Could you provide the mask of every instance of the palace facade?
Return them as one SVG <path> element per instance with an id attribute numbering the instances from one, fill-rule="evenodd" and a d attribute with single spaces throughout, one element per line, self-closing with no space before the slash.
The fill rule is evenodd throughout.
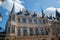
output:
<path id="1" fill-rule="evenodd" d="M 12 12 L 9 17 L 9 19 L 7 23 L 6 30 L 6 35 L 5 40 L 60 40 L 60 21 L 56 20 L 51 20 L 46 18 L 38 17 L 37 16 L 35 13 L 33 15 L 29 15 L 31 14 L 27 11 L 26 10 L 24 15 L 24 13 L 20 11 L 20 12 L 16 14 Z"/>
<path id="2" fill-rule="evenodd" d="M 9 16 L 6 26 L 5 30 L 5 34 L 2 34 L 4 35 L 4 39 L 3 39 L 3 35 L 2 38 L 1 40 L 56 40 L 60 40 L 60 20 L 54 19 L 56 18 L 52 19 L 48 19 L 48 17 L 44 17 L 44 14 L 43 17 L 37 17 L 37 13 L 29 13 L 29 12 L 25 10 L 25 12 L 23 12 L 21 11 L 16 14 L 15 13 L 13 9 L 15 8 L 13 7 L 10 15 Z M 3 0 L 1 0 L 1 1 L 2 1 Z M 30 15 L 31 14 L 33 15 Z M 1 38 L 1 37 L 0 36 L 0 38 Z"/>

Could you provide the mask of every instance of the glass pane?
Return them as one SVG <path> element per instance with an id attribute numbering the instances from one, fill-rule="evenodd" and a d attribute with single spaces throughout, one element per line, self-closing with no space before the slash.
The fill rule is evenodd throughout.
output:
<path id="1" fill-rule="evenodd" d="M 17 33 L 19 37 L 21 35 L 21 31 L 19 26 L 17 29 Z"/>
<path id="2" fill-rule="evenodd" d="M 23 27 L 23 35 L 26 36 L 27 34 L 27 28 L 25 27 Z"/>
<path id="3" fill-rule="evenodd" d="M 15 15 L 12 15 L 11 19 L 12 17 L 12 19 L 10 20 L 15 21 Z"/>
<path id="4" fill-rule="evenodd" d="M 34 23 L 37 23 L 37 19 L 34 19 Z"/>
<path id="5" fill-rule="evenodd" d="M 31 23 L 32 23 L 32 19 L 28 19 L 28 22 Z"/>
<path id="6" fill-rule="evenodd" d="M 35 34 L 38 35 L 39 35 L 39 29 L 37 28 L 35 28 Z"/>
<path id="7" fill-rule="evenodd" d="M 22 22 L 25 23 L 26 23 L 26 18 L 22 18 Z"/>
<path id="8" fill-rule="evenodd" d="M 42 24 L 43 24 L 43 21 L 39 19 L 39 23 Z"/>
<path id="9" fill-rule="evenodd" d="M 8 33 L 10 33 L 10 27 L 8 27 Z"/>
<path id="10" fill-rule="evenodd" d="M 47 36 L 50 31 L 50 28 L 45 28 L 46 32 L 46 34 Z"/>
<path id="11" fill-rule="evenodd" d="M 15 26 L 12 26 L 11 29 L 11 33 L 15 33 Z"/>
<path id="12" fill-rule="evenodd" d="M 40 34 L 43 35 L 44 35 L 44 29 L 42 28 L 40 28 Z"/>
<path id="13" fill-rule="evenodd" d="M 20 23 L 20 18 L 18 18 L 18 23 Z"/>
<path id="14" fill-rule="evenodd" d="M 30 35 L 33 35 L 33 28 L 30 28 Z"/>

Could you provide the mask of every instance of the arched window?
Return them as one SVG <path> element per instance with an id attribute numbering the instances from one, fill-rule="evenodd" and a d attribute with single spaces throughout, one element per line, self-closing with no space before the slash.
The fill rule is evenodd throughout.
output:
<path id="1" fill-rule="evenodd" d="M 35 28 L 35 34 L 38 35 L 39 35 L 39 29 L 37 28 Z"/>
<path id="2" fill-rule="evenodd" d="M 22 22 L 25 23 L 26 23 L 26 18 L 22 18 Z"/>
<path id="3" fill-rule="evenodd" d="M 46 34 L 44 32 L 44 29 L 42 28 L 40 28 L 40 34 L 42 35 Z"/>
<path id="4" fill-rule="evenodd" d="M 15 26 L 13 24 L 11 27 L 11 33 L 13 33 L 14 35 L 15 31 Z"/>
<path id="5" fill-rule="evenodd" d="M 35 24 L 38 23 L 37 19 L 34 19 L 34 22 Z"/>
<path id="6" fill-rule="evenodd" d="M 20 27 L 17 27 L 17 35 L 20 36 L 21 35 L 21 31 Z"/>
<path id="7" fill-rule="evenodd" d="M 27 33 L 27 28 L 25 27 L 23 27 L 23 36 L 26 36 L 28 32 Z"/>
<path id="8" fill-rule="evenodd" d="M 20 23 L 20 18 L 18 18 L 18 23 Z"/>
<path id="9" fill-rule="evenodd" d="M 34 35 L 33 28 L 28 29 L 30 30 L 30 34 L 32 37 L 33 33 Z"/>
<path id="10" fill-rule="evenodd" d="M 28 21 L 30 23 L 32 23 L 32 19 L 29 18 Z"/>
<path id="11" fill-rule="evenodd" d="M 15 21 L 15 15 L 12 15 L 11 20 L 14 21 Z"/>

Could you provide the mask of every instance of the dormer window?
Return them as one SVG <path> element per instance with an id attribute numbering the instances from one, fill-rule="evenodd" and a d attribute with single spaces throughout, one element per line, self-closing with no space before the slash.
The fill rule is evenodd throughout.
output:
<path id="1" fill-rule="evenodd" d="M 38 23 L 36 18 L 35 20 L 34 18 L 34 22 L 35 24 Z"/>
<path id="2" fill-rule="evenodd" d="M 16 14 L 18 15 L 22 15 L 22 12 L 21 11 Z"/>

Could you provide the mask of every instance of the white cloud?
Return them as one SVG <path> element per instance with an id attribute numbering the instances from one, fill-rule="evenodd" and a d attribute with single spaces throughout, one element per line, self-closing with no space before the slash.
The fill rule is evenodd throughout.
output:
<path id="1" fill-rule="evenodd" d="M 23 6 L 21 1 L 19 0 L 5 0 L 5 1 L 1 3 L 1 1 L 0 4 L 1 4 L 0 7 L 2 5 L 3 8 L 9 11 L 11 11 L 11 10 L 13 6 L 14 1 L 15 3 L 15 13 L 19 12 L 21 9 L 21 12 L 24 8 L 25 10 L 24 6 Z"/>
<path id="2" fill-rule="evenodd" d="M 45 10 L 46 11 L 55 11 L 57 9 L 53 7 L 50 7 Z"/>
<path id="3" fill-rule="evenodd" d="M 13 2 L 11 1 L 4 1 L 2 4 L 2 6 L 3 8 L 9 10 L 7 11 L 11 11 L 13 4 Z"/>
<path id="4" fill-rule="evenodd" d="M 24 6 L 23 5 L 16 2 L 15 3 L 15 11 L 16 13 L 20 11 L 25 10 Z"/>
<path id="5" fill-rule="evenodd" d="M 48 16 L 52 15 L 52 16 L 56 17 L 55 14 L 56 16 L 55 12 L 56 14 L 56 8 L 57 10 L 60 14 L 60 8 L 48 7 L 50 8 L 45 9 L 44 11 L 47 17 L 48 14 Z"/>

